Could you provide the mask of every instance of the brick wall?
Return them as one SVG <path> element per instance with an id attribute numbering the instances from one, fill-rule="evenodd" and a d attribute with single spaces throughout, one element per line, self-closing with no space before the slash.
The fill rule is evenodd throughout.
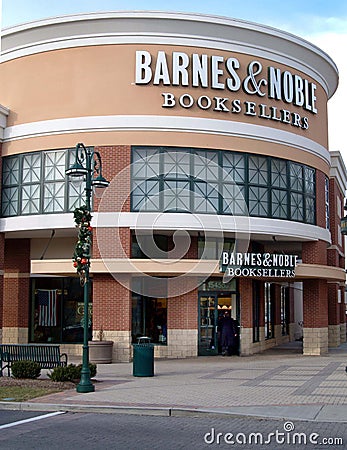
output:
<path id="1" fill-rule="evenodd" d="M 326 354 L 328 351 L 329 338 L 328 315 L 328 295 L 327 282 L 324 280 L 303 280 L 303 319 L 304 323 L 303 334 L 303 355 L 319 355 Z"/>
<path id="2" fill-rule="evenodd" d="M 303 280 L 303 302 L 304 328 L 315 328 L 328 327 L 328 301 L 327 282 L 324 280 Z"/>
<path id="3" fill-rule="evenodd" d="M 314 241 L 312 242 L 304 242 L 302 245 L 302 259 L 303 263 L 310 264 L 314 264 L 327 265 L 327 243 L 323 241 Z"/>
<path id="4" fill-rule="evenodd" d="M 345 290 L 343 287 L 341 294 L 341 303 L 337 305 L 340 309 L 340 323 L 343 324 L 347 323 L 346 310 L 346 305 L 344 302 L 345 294 Z"/>
<path id="5" fill-rule="evenodd" d="M 340 305 L 338 302 L 338 294 L 339 284 L 337 283 L 328 283 L 328 303 L 329 321 L 329 325 L 336 325 L 340 323 Z"/>
<path id="6" fill-rule="evenodd" d="M 281 286 L 278 284 L 272 284 L 272 286 L 271 297 L 273 294 L 272 301 L 274 301 L 275 302 L 274 307 L 274 324 L 277 325 L 281 325 Z"/>
<path id="7" fill-rule="evenodd" d="M 325 228 L 326 226 L 326 219 L 325 198 L 325 181 L 326 177 L 324 173 L 318 170 L 316 172 L 316 216 L 317 226 Z"/>
<path id="8" fill-rule="evenodd" d="M 335 178 L 331 178 L 329 181 L 329 200 L 330 222 L 330 229 L 332 241 L 332 245 L 336 245 L 343 253 L 344 251 L 344 239 L 342 239 L 342 245 L 339 245 L 339 237 L 338 235 L 339 231 L 339 227 L 341 219 L 344 216 L 343 203 L 344 194 L 340 190 Z M 337 202 L 341 205 L 340 211 L 338 211 Z M 338 212 L 341 212 L 339 217 Z"/>
<path id="9" fill-rule="evenodd" d="M 337 188 L 336 183 L 334 179 L 330 179 L 329 182 L 329 201 L 330 223 L 330 228 L 332 243 L 333 245 L 337 245 L 338 241 L 337 236 L 337 213 L 336 202 Z"/>
<path id="10" fill-rule="evenodd" d="M 3 315 L 3 283 L 4 277 L 3 279 L 4 261 L 5 239 L 5 237 L 4 233 L 0 233 L 0 344 L 2 341 L 2 337 Z M 2 145 L 0 142 L 0 195 L 1 197 L 2 180 L 1 176 L 2 172 Z"/>
<path id="11" fill-rule="evenodd" d="M 131 233 L 129 228 L 99 228 L 93 231 L 93 258 L 129 258 L 131 253 Z"/>
<path id="12" fill-rule="evenodd" d="M 253 291 L 253 283 L 251 279 L 243 278 L 238 279 L 240 297 L 241 313 L 241 327 L 252 328 L 253 326 L 253 309 L 252 305 Z"/>
<path id="13" fill-rule="evenodd" d="M 191 236 L 191 244 L 189 249 L 185 255 L 182 257 L 185 259 L 197 259 L 198 257 L 198 238 L 194 236 Z"/>
<path id="14" fill-rule="evenodd" d="M 290 324 L 294 323 L 295 319 L 294 306 L 294 301 L 295 289 L 293 284 L 290 284 L 289 289 L 289 322 Z"/>
<path id="15" fill-rule="evenodd" d="M 4 276 L 3 278 L 4 264 L 4 259 L 5 241 L 5 237 L 4 233 L 0 233 L 0 330 L 2 329 L 3 319 L 3 284 Z"/>
<path id="16" fill-rule="evenodd" d="M 184 329 L 188 330 L 197 329 L 198 325 L 198 294 L 197 281 L 195 277 L 184 277 L 179 283 L 179 292 L 183 292 L 177 295 L 177 280 L 172 287 L 172 285 L 168 279 L 168 329 L 178 329 L 182 330 Z"/>
<path id="17" fill-rule="evenodd" d="M 340 267 L 340 256 L 336 248 L 334 247 L 327 249 L 327 264 L 330 266 L 336 267 Z"/>
<path id="18" fill-rule="evenodd" d="M 177 237 L 176 235 L 176 242 L 174 242 L 174 236 L 168 236 L 168 252 L 170 252 L 169 258 L 174 259 L 198 259 L 198 237 L 189 235 L 191 236 L 180 235 L 179 232 Z M 183 233 L 187 233 L 184 230 Z M 188 246 L 190 247 L 186 250 Z"/>
<path id="19" fill-rule="evenodd" d="M 105 212 L 108 211 L 130 211 L 130 174 L 131 152 L 131 146 L 118 145 L 120 146 L 107 146 L 95 147 L 95 151 L 97 151 L 101 154 L 102 162 L 103 176 L 111 183 L 103 192 L 101 199 L 95 198 L 94 201 L 94 211 L 100 210 Z"/>
<path id="20" fill-rule="evenodd" d="M 30 267 L 30 239 L 17 239 L 15 240 L 9 239 L 5 241 L 4 281 L 3 294 L 3 328 L 27 328 L 29 324 L 29 307 Z"/>
<path id="21" fill-rule="evenodd" d="M 260 281 L 259 286 L 260 284 L 260 289 L 259 308 L 259 314 L 260 318 L 259 321 L 259 325 L 260 327 L 264 327 L 265 325 L 265 289 L 264 282 Z"/>
<path id="22" fill-rule="evenodd" d="M 131 294 L 128 289 L 129 285 L 129 280 L 126 276 L 121 279 L 121 283 L 117 281 L 109 274 L 95 274 L 93 277 L 93 330 L 98 331 L 102 328 L 105 331 L 111 330 L 126 331 L 131 330 Z"/>

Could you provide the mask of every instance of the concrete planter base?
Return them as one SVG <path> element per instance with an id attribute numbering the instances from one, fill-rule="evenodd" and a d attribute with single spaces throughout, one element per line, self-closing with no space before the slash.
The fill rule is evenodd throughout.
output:
<path id="1" fill-rule="evenodd" d="M 112 363 L 112 359 L 113 341 L 89 341 L 88 346 L 89 344 L 89 361 L 96 364 L 100 363 L 101 364 Z"/>

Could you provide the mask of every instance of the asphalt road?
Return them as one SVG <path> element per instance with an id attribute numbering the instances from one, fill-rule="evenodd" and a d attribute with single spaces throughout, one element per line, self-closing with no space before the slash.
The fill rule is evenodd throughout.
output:
<path id="1" fill-rule="evenodd" d="M 145 416 L 117 414 L 72 413 L 57 414 L 47 417 L 46 413 L 10 411 L 0 411 L 0 448 L 8 450 L 26 450 L 30 449 L 41 450 L 98 449 L 108 450 L 121 449 L 142 450 L 201 449 L 205 448 L 266 449 L 347 449 L 347 428 L 345 424 L 290 421 L 280 421 L 246 418 L 207 416 L 194 417 L 190 416 L 180 417 Z"/>

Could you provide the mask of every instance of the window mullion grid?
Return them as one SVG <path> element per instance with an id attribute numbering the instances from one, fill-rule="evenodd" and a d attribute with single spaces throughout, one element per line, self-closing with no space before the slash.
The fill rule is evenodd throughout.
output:
<path id="1" fill-rule="evenodd" d="M 223 215 L 223 194 L 222 196 L 223 188 L 223 156 L 222 151 L 218 151 L 218 178 L 217 182 L 218 196 L 218 209 L 217 214 Z"/>
<path id="2" fill-rule="evenodd" d="M 136 152 L 136 148 L 135 146 L 131 146 L 130 151 L 130 211 L 133 211 L 134 202 L 133 199 L 134 185 L 135 183 L 133 170 L 134 156 L 133 157 L 135 150 Z"/>
<path id="3" fill-rule="evenodd" d="M 69 209 L 70 187 L 69 178 L 67 175 L 64 180 L 65 184 L 64 193 L 64 212 L 68 212 L 70 210 Z M 69 167 L 69 159 L 70 161 L 69 154 L 69 150 L 68 148 L 65 152 L 65 174 L 66 172 L 66 171 Z"/>
<path id="4" fill-rule="evenodd" d="M 293 191 L 291 187 L 291 162 L 287 161 L 287 168 L 288 186 L 288 220 L 293 220 L 292 217 L 292 195 L 291 195 Z"/>
<path id="5" fill-rule="evenodd" d="M 273 217 L 274 212 L 273 203 L 273 189 L 274 191 L 273 184 L 273 177 L 274 179 L 273 172 L 272 161 L 277 161 L 273 158 L 268 158 L 268 201 L 269 207 L 268 212 L 270 217 Z M 279 190 L 280 186 L 276 186 L 277 190 Z"/>
<path id="6" fill-rule="evenodd" d="M 278 205 L 280 218 L 298 221 L 305 221 L 309 216 L 312 223 L 313 218 L 306 209 L 306 200 L 315 201 L 314 196 L 307 192 L 304 175 L 305 165 L 296 165 L 294 171 L 300 179 L 293 183 L 298 185 L 295 189 L 291 187 L 292 176 L 293 169 L 290 161 L 284 159 L 285 167 L 286 187 L 281 184 L 275 189 L 272 184 L 273 175 L 272 170 L 272 164 L 273 158 L 268 156 L 266 158 L 267 181 L 266 185 L 258 184 L 251 184 L 249 171 L 251 154 L 243 154 L 244 168 L 245 175 L 243 180 L 244 192 L 244 197 L 248 210 L 250 210 L 250 189 L 253 185 L 255 189 L 268 189 L 264 196 L 267 200 L 266 213 L 266 217 L 272 217 L 276 206 L 272 203 L 273 191 L 278 190 Z M 188 179 L 184 177 L 184 181 L 189 183 L 189 195 L 190 211 L 194 210 L 195 195 L 197 191 L 197 184 L 194 175 L 194 157 L 201 155 L 202 151 L 187 148 L 186 151 L 189 152 L 189 161 L 190 175 Z M 163 171 L 166 148 L 160 146 L 159 151 L 159 161 L 160 173 L 157 178 L 159 191 L 159 207 L 162 212 L 164 208 L 164 199 L 165 181 L 183 181 L 179 178 L 171 179 L 166 179 Z M 217 214 L 228 214 L 223 212 L 223 152 L 220 150 L 215 150 L 218 154 L 217 158 L 218 166 L 217 170 L 218 174 L 218 179 L 216 183 L 218 191 L 218 209 Z M 280 172 L 277 175 L 281 178 L 283 163 L 276 169 Z M 316 180 L 314 176 L 313 183 L 316 191 Z M 292 207 L 297 210 L 292 216 Z M 314 209 L 314 223 L 316 220 L 316 212 Z M 132 177 L 132 181 L 140 181 Z M 282 206 L 285 201 L 286 206 Z M 209 184 L 207 179 L 205 183 Z M 292 198 L 293 195 L 298 198 Z M 147 179 L 142 180 L 144 183 Z"/>
<path id="7" fill-rule="evenodd" d="M 302 200 L 302 220 L 305 224 L 307 222 L 306 219 L 307 214 L 306 213 L 306 198 L 305 179 L 305 172 L 304 167 L 302 164 L 300 168 L 301 178 L 302 182 L 301 189 L 298 193 Z"/>
<path id="8" fill-rule="evenodd" d="M 25 155 L 21 154 L 23 155 L 19 155 L 19 161 L 18 168 L 19 166 L 18 186 L 18 198 L 17 211 L 17 215 L 21 215 L 22 211 L 22 203 L 23 179 L 23 159 Z"/>
<path id="9" fill-rule="evenodd" d="M 190 149 L 190 155 L 189 162 L 190 160 L 189 175 L 189 189 L 190 193 L 189 197 L 190 197 L 189 201 L 190 203 L 189 208 L 192 213 L 194 206 L 195 182 L 194 184 L 194 159 L 196 155 L 195 151 L 194 149 Z"/>
<path id="10" fill-rule="evenodd" d="M 147 185 L 148 179 L 144 178 L 138 178 L 137 181 L 138 181 L 138 185 L 142 187 L 143 193 L 143 199 L 144 200 L 140 201 L 140 206 L 142 202 L 142 204 L 144 204 L 145 209 L 148 202 L 148 197 L 147 199 L 148 191 L 148 183 Z M 141 209 L 137 210 L 141 213 Z M 141 208 L 141 206 L 139 207 Z M 142 206 L 143 208 L 143 205 Z M 146 209 L 145 210 L 146 212 Z"/>
<path id="11" fill-rule="evenodd" d="M 307 223 L 307 203 L 306 201 L 307 197 L 305 185 L 305 180 L 304 178 L 303 186 L 303 190 L 302 195 L 303 203 L 302 207 L 303 211 L 303 222 L 306 223 Z"/>
<path id="12" fill-rule="evenodd" d="M 268 209 L 269 217 L 273 217 L 273 213 L 272 196 L 273 179 L 272 162 L 273 158 L 268 157 L 268 186 L 269 184 L 268 191 Z"/>
<path id="13" fill-rule="evenodd" d="M 273 187 L 273 175 L 272 166 L 271 166 L 273 158 L 269 157 L 270 161 L 270 173 L 271 177 L 269 177 L 270 183 L 270 200 L 271 198 L 270 205 L 270 217 L 273 217 L 274 212 L 273 197 L 272 198 L 273 191 L 278 191 L 279 195 L 279 202 L 277 206 L 280 214 L 280 219 L 287 219 L 288 221 L 289 216 L 289 212 L 288 207 L 290 194 L 289 196 L 288 182 L 289 184 L 288 171 L 288 166 L 287 161 L 284 161 L 285 165 L 286 185 L 282 188 L 281 181 L 282 174 L 281 169 L 281 164 L 280 164 L 282 160 L 278 160 L 279 162 L 278 172 L 277 175 L 279 180 L 278 186 Z M 281 196 L 284 192 L 285 196 L 286 205 L 285 210 L 285 217 L 282 216 L 281 213 L 283 209 L 281 201 Z"/>
<path id="14" fill-rule="evenodd" d="M 298 194 L 301 195 L 302 201 L 302 212 L 303 222 L 306 223 L 307 223 L 307 219 L 306 202 L 306 190 L 305 183 L 306 185 L 305 174 L 305 169 L 303 165 L 302 164 L 300 169 L 302 182 L 301 192 Z"/>
<path id="15" fill-rule="evenodd" d="M 6 216 L 15 216 L 20 214 L 20 210 L 21 208 L 20 204 L 21 194 L 21 176 L 22 172 L 20 163 L 21 159 L 21 155 L 17 155 L 9 158 L 15 160 L 16 157 L 17 158 L 18 164 L 18 171 L 17 182 L 16 184 L 12 183 L 7 184 L 6 187 L 11 193 L 12 188 L 13 189 L 17 189 L 17 197 L 16 195 L 17 205 L 15 210 L 15 214 L 11 214 L 11 210 L 13 207 L 10 199 L 8 203 L 7 202 L 7 207 L 9 214 Z M 3 197 L 3 193 L 2 191 L 2 195 Z M 2 207 L 3 209 L 3 204 Z"/>
<path id="16" fill-rule="evenodd" d="M 159 168 L 158 181 L 159 185 L 158 189 L 159 201 L 159 211 L 163 212 L 164 210 L 164 187 L 165 189 L 164 182 L 164 164 L 165 154 L 168 153 L 168 149 L 167 149 L 160 147 L 159 150 L 159 157 L 158 155 L 159 161 Z"/>
<path id="17" fill-rule="evenodd" d="M 45 156 L 45 152 L 43 152 L 42 151 L 40 160 L 41 162 L 41 167 L 40 174 L 41 174 L 40 181 L 41 179 L 40 186 L 40 213 L 44 214 L 44 193 L 45 183 L 44 174 Z"/>
<path id="18" fill-rule="evenodd" d="M 316 170 L 314 170 L 313 175 L 313 192 L 314 210 L 314 218 L 313 218 L 315 226 L 317 223 L 317 200 L 316 202 L 317 195 L 316 188 L 317 190 Z"/>
<path id="19" fill-rule="evenodd" d="M 257 183 L 250 183 L 249 180 L 249 170 L 248 171 L 247 169 L 248 177 L 248 191 L 252 187 L 258 190 L 258 194 L 256 199 L 255 200 L 257 203 L 256 208 L 259 209 L 259 197 L 261 189 L 263 188 L 267 190 L 266 195 L 267 200 L 269 200 L 269 180 L 267 180 L 267 184 L 263 185 L 259 183 L 259 179 Z M 265 217 L 269 217 L 269 202 L 266 208 L 266 213 Z M 258 217 L 264 217 L 264 215 L 257 212 L 257 213 L 252 215 Z M 257 168 L 258 172 L 260 172 L 259 165 Z M 268 166 L 268 164 L 266 161 L 266 166 Z M 249 168 L 249 166 L 248 165 L 248 170 Z M 259 174 L 258 177 L 259 178 Z"/>
<path id="20" fill-rule="evenodd" d="M 300 167 L 302 185 L 301 189 L 297 188 L 296 189 L 291 187 L 291 183 L 289 186 L 290 209 L 290 219 L 288 220 L 293 220 L 301 222 L 305 222 L 306 220 L 306 204 L 305 185 L 304 172 L 304 168 L 302 164 Z M 301 207 L 302 215 L 302 219 L 298 218 L 299 217 L 293 218 L 292 213 L 291 203 L 292 198 L 292 194 L 297 194 L 297 200 L 301 195 L 302 202 Z M 299 164 L 295 163 L 294 163 L 296 167 Z M 291 162 L 290 161 L 289 165 L 293 163 Z M 298 209 L 297 205 L 295 209 Z M 296 183 L 299 185 L 299 182 Z M 299 212 L 300 214 L 300 209 Z"/>
<path id="21" fill-rule="evenodd" d="M 249 195 L 249 154 L 245 154 L 245 169 L 244 188 L 244 192 L 245 200 L 249 216 L 250 214 Z"/>
<path id="22" fill-rule="evenodd" d="M 45 166 L 47 158 L 47 152 L 42 152 L 43 157 L 41 161 L 41 172 L 42 178 L 41 176 L 42 184 L 42 212 L 45 213 L 45 187 L 46 187 L 55 181 L 54 179 L 49 181 L 50 182 L 45 182 L 45 172 L 46 166 Z M 54 202 L 55 200 L 53 195 L 52 202 L 52 206 L 54 210 Z M 50 213 L 48 210 L 46 213 Z"/>
<path id="23" fill-rule="evenodd" d="M 286 166 L 287 184 L 286 190 L 287 202 L 287 220 L 292 220 L 291 217 L 291 192 L 290 173 L 290 162 L 288 161 L 286 161 Z"/>
<path id="24" fill-rule="evenodd" d="M 310 194 L 307 190 L 306 186 L 307 182 L 306 177 L 306 171 L 304 166 L 303 171 L 304 175 L 303 192 L 303 200 L 304 222 L 306 223 L 312 223 L 311 221 L 308 222 L 308 218 L 307 203 L 309 199 L 311 200 L 312 198 L 314 206 L 313 217 L 313 222 L 315 225 L 316 223 L 316 210 L 315 193 L 316 189 L 315 176 L 315 172 L 313 172 L 313 193 L 315 194 Z"/>
<path id="25" fill-rule="evenodd" d="M 7 189 L 7 192 L 11 192 L 12 189 L 16 189 L 17 187 L 17 206 L 15 215 L 10 213 L 12 206 L 12 205 L 11 201 L 8 201 L 5 205 L 7 205 L 7 209 L 9 213 L 9 214 L 3 216 L 5 217 L 14 216 L 19 214 L 20 206 L 19 199 L 20 201 L 19 193 L 20 195 L 21 180 L 20 178 L 21 174 L 20 165 L 19 160 L 20 162 L 20 156 L 16 155 L 18 156 L 13 157 L 9 157 L 13 159 L 17 157 L 18 165 L 18 171 L 17 184 L 11 183 L 13 182 L 6 184 L 8 185 L 3 185 L 3 189 L 1 193 L 1 197 L 3 200 L 4 194 L 4 193 Z M 2 213 L 3 214 L 5 210 L 4 208 L 4 204 L 3 202 L 1 207 Z M 12 176 L 8 176 L 9 179 Z"/>

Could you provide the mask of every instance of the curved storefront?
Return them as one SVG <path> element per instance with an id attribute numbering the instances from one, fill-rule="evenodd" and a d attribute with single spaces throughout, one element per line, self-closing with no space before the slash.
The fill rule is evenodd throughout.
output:
<path id="1" fill-rule="evenodd" d="M 2 198 L 0 223 L 2 274 L 0 309 L 1 342 L 58 342 L 71 354 L 80 354 L 83 335 L 83 291 L 70 259 L 77 239 L 72 212 L 85 202 L 84 183 L 69 182 L 65 172 L 75 161 L 75 147 L 78 142 L 102 158 L 103 175 L 111 182 L 106 191 L 93 195 L 93 244 L 89 314 L 90 337 L 96 338 L 101 329 L 106 338 L 113 341 L 113 361 L 128 361 L 132 354 L 132 345 L 142 336 L 151 337 L 157 357 L 183 357 L 229 353 L 248 355 L 290 341 L 303 340 L 303 354 L 322 354 L 346 341 L 344 247 L 340 228 L 347 174 L 341 155 L 328 149 L 327 102 L 337 89 L 338 73 L 335 64 L 323 51 L 296 36 L 262 25 L 220 17 L 173 13 L 120 12 L 76 15 L 23 24 L 3 31 L 0 70 L 0 104 L 2 151 Z M 226 316 L 233 316 L 232 342 L 224 343 Z"/>

